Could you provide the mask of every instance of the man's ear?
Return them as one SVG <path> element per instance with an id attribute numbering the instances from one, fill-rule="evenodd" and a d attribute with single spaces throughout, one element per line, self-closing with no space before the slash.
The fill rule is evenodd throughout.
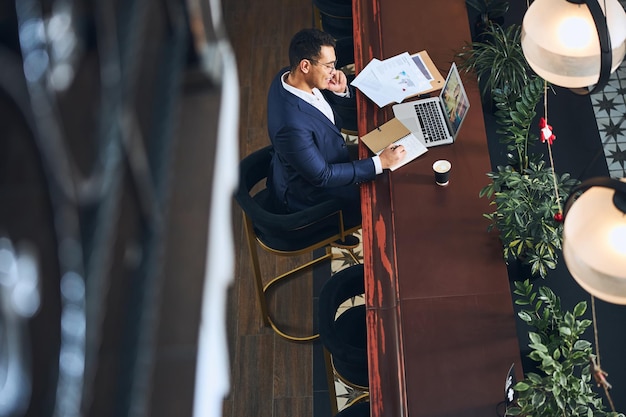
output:
<path id="1" fill-rule="evenodd" d="M 312 65 L 312 63 L 307 59 L 302 59 L 299 64 L 299 67 L 302 73 L 303 72 L 305 74 L 309 72 Z"/>

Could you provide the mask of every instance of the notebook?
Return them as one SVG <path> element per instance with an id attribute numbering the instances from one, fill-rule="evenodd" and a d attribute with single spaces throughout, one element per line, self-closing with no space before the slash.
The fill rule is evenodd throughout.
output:
<path id="1" fill-rule="evenodd" d="M 431 147 L 453 143 L 468 112 L 470 104 L 455 62 L 451 67 L 439 96 L 402 103 L 393 106 L 394 116 L 398 119 L 427 147 Z"/>
<path id="2" fill-rule="evenodd" d="M 381 126 L 374 129 L 359 139 L 373 152 L 378 155 L 388 146 L 392 144 L 397 145 L 403 145 L 406 153 L 404 159 L 389 169 L 393 171 L 415 159 L 427 151 L 427 149 L 420 140 L 418 140 L 402 122 L 395 118 L 393 118 Z"/>

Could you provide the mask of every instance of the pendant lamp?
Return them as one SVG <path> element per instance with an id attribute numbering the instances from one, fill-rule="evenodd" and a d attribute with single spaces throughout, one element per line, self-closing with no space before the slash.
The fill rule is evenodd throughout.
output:
<path id="1" fill-rule="evenodd" d="M 602 89 L 608 80 L 611 73 L 620 65 L 626 52 L 626 13 L 618 0 L 535 0 L 529 7 L 523 18 L 521 41 L 523 52 L 531 68 L 542 78 L 555 85 L 568 88 L 579 94 L 588 94 Z M 595 86 L 590 92 L 589 86 Z"/>
<path id="2" fill-rule="evenodd" d="M 563 254 L 565 262 L 572 276 L 585 291 L 598 298 L 614 304 L 626 304 L 626 178 L 619 180 L 606 177 L 597 177 L 585 181 L 573 189 L 566 203 L 563 234 Z"/>

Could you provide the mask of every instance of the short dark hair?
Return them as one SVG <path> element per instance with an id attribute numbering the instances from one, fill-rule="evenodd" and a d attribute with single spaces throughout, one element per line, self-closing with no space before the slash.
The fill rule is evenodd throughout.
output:
<path id="1" fill-rule="evenodd" d="M 290 67 L 292 70 L 296 68 L 303 59 L 315 60 L 316 58 L 320 56 L 322 46 L 330 46 L 334 48 L 336 45 L 335 39 L 329 34 L 317 29 L 314 28 L 310 29 L 304 29 L 295 34 L 292 39 L 289 46 L 289 55 Z"/>

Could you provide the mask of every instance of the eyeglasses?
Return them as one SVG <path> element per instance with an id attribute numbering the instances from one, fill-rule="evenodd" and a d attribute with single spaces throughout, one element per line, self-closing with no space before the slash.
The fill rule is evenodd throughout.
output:
<path id="1" fill-rule="evenodd" d="M 334 70 L 336 70 L 336 65 L 337 61 L 335 61 L 327 63 L 321 63 L 315 60 L 309 60 L 311 63 L 316 64 L 323 66 L 331 72 Z"/>

